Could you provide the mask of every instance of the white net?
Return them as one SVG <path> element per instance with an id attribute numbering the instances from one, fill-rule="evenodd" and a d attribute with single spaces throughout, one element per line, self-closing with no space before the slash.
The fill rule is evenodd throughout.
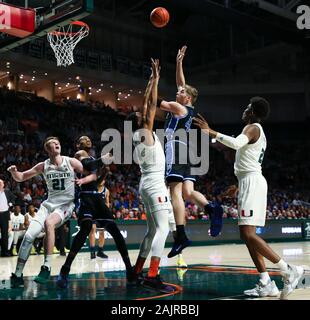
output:
<path id="1" fill-rule="evenodd" d="M 85 23 L 79 21 L 75 21 L 66 26 L 57 28 L 58 29 L 48 33 L 47 37 L 50 44 L 55 54 L 57 61 L 57 66 L 62 66 L 66 67 L 74 63 L 74 57 L 73 52 L 75 47 L 80 40 L 85 37 L 89 35 L 89 26 Z"/>

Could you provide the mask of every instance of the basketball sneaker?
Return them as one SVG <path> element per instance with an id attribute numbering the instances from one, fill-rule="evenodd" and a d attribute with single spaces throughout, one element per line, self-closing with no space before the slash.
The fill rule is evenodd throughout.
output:
<path id="1" fill-rule="evenodd" d="M 129 275 L 128 272 L 126 274 L 128 283 L 136 285 L 140 285 L 144 279 L 143 273 L 142 272 L 138 273 L 133 272 L 133 275 L 130 271 L 129 273 Z"/>
<path id="2" fill-rule="evenodd" d="M 156 290 L 162 293 L 171 293 L 175 291 L 175 288 L 171 286 L 164 284 L 161 279 L 159 275 L 155 276 L 157 277 L 150 277 L 146 276 L 141 283 L 144 287 Z"/>
<path id="3" fill-rule="evenodd" d="M 134 272 L 134 268 L 133 267 L 126 269 L 126 276 L 128 283 L 133 284 L 138 284 L 138 280 L 140 276 L 140 273 L 138 274 Z"/>
<path id="4" fill-rule="evenodd" d="M 179 241 L 177 240 L 175 241 L 171 250 L 168 254 L 168 258 L 174 257 L 175 256 L 179 254 L 187 247 L 191 245 L 192 241 L 186 238 L 183 240 Z"/>
<path id="5" fill-rule="evenodd" d="M 177 260 L 177 266 L 181 268 L 187 268 L 187 265 L 182 256 L 182 254 L 179 254 Z"/>
<path id="6" fill-rule="evenodd" d="M 12 252 L 13 257 L 14 256 L 18 255 L 17 251 L 15 246 L 14 245 Z"/>
<path id="7" fill-rule="evenodd" d="M 19 288 L 24 286 L 23 274 L 19 277 L 14 273 L 12 273 L 10 278 L 11 282 L 11 288 Z"/>
<path id="8" fill-rule="evenodd" d="M 108 259 L 108 256 L 102 251 L 98 251 L 97 253 L 97 257 L 100 257 L 104 259 Z"/>
<path id="9" fill-rule="evenodd" d="M 92 251 L 91 253 L 90 251 L 90 257 L 91 259 L 95 259 L 96 257 L 96 252 Z"/>
<path id="10" fill-rule="evenodd" d="M 246 296 L 259 297 L 265 297 L 269 296 L 270 297 L 274 297 L 278 296 L 280 292 L 279 291 L 274 281 L 269 281 L 265 286 L 259 279 L 259 281 L 255 288 L 253 289 L 243 291 Z"/>
<path id="11" fill-rule="evenodd" d="M 38 276 L 35 277 L 34 281 L 41 284 L 44 284 L 49 280 L 50 276 L 50 269 L 46 266 L 42 265 L 44 266 L 41 266 L 41 270 Z"/>
<path id="12" fill-rule="evenodd" d="M 304 268 L 300 266 L 288 265 L 288 270 L 283 272 L 281 272 L 283 283 L 284 281 L 284 286 L 280 296 L 280 300 L 284 300 L 289 296 L 287 295 L 291 294 L 296 287 L 299 281 L 304 273 Z"/>
<path id="13" fill-rule="evenodd" d="M 55 245 L 53 248 L 53 254 L 56 254 L 60 252 L 56 247 Z"/>

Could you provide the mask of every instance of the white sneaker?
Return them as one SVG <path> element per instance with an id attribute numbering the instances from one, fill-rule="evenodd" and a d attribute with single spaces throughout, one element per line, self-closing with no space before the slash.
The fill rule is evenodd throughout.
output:
<path id="1" fill-rule="evenodd" d="M 291 294 L 296 287 L 299 281 L 304 273 L 304 268 L 300 266 L 288 265 L 288 270 L 284 272 L 281 272 L 284 285 L 280 298 L 282 300 L 286 299 L 289 294 Z"/>
<path id="2" fill-rule="evenodd" d="M 259 282 L 254 289 L 246 290 L 245 289 L 244 294 L 248 296 L 259 297 L 264 297 L 268 296 L 270 297 L 274 297 L 278 296 L 279 292 L 279 291 L 274 281 L 270 281 L 265 285 L 264 286 L 260 280 L 259 281 Z"/>

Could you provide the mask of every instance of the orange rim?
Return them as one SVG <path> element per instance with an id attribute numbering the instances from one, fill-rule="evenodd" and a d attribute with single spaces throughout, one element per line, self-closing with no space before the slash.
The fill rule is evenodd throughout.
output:
<path id="1" fill-rule="evenodd" d="M 57 31 L 53 30 L 55 31 L 49 32 L 49 34 L 54 35 L 68 35 L 73 36 L 82 32 L 83 31 L 71 32 L 65 32 Z M 83 27 L 87 27 L 86 28 L 89 32 L 90 28 L 89 25 L 87 23 L 80 21 L 74 21 L 69 24 L 71 25 L 75 25 Z"/>

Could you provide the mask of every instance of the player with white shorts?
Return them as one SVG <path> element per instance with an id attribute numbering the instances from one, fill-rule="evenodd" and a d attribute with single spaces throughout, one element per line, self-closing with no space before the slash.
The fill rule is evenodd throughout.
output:
<path id="1" fill-rule="evenodd" d="M 211 129 L 205 119 L 201 115 L 193 120 L 201 129 L 219 142 L 231 148 L 236 150 L 236 154 L 234 168 L 235 174 L 238 179 L 239 188 L 238 203 L 238 221 L 241 239 L 245 242 L 255 266 L 260 274 L 260 278 L 259 282 L 254 289 L 244 291 L 245 295 L 258 297 L 273 296 L 278 296 L 279 291 L 274 281 L 271 281 L 265 265 L 264 258 L 275 264 L 280 270 L 283 279 L 284 285 L 280 298 L 285 299 L 296 287 L 305 270 L 300 266 L 289 265 L 269 247 L 267 243 L 256 234 L 256 227 L 265 225 L 267 202 L 267 183 L 262 173 L 262 163 L 267 145 L 266 137 L 260 122 L 268 117 L 270 110 L 269 104 L 264 98 L 258 97 L 253 97 L 243 114 L 242 120 L 247 123 L 240 135 L 235 138 L 222 134 Z M 237 191 L 232 189 L 233 193 Z"/>
<path id="2" fill-rule="evenodd" d="M 43 162 L 39 163 L 29 170 L 22 172 L 17 171 L 16 165 L 10 166 L 8 169 L 15 181 L 20 182 L 28 180 L 37 175 L 42 174 L 46 182 L 48 193 L 48 198 L 41 205 L 35 217 L 31 222 L 22 242 L 20 249 L 15 273 L 12 273 L 11 280 L 12 287 L 18 287 L 23 286 L 23 271 L 25 264 L 28 259 L 34 241 L 44 229 L 46 233 L 45 242 L 45 253 L 44 264 L 41 268 L 40 274 L 36 277 L 35 282 L 44 283 L 49 279 L 50 273 L 50 263 L 53 251 L 55 240 L 55 228 L 59 227 L 71 217 L 74 207 L 75 185 L 75 175 L 74 171 L 83 172 L 83 167 L 80 161 L 76 159 L 67 157 L 61 155 L 61 147 L 58 137 L 48 137 L 44 143 L 44 147 L 48 154 L 49 158 Z"/>
<path id="3" fill-rule="evenodd" d="M 134 269 L 138 281 L 140 280 L 142 285 L 159 291 L 165 293 L 173 292 L 174 288 L 163 283 L 159 275 L 159 265 L 169 231 L 169 213 L 172 209 L 170 198 L 165 182 L 165 156 L 163 148 L 157 136 L 153 131 L 153 125 L 156 112 L 157 94 L 160 68 L 159 67 L 159 60 L 152 60 L 152 73 L 145 92 L 142 113 L 142 117 L 138 118 L 136 113 L 127 118 L 132 121 L 134 133 L 133 142 L 135 146 L 134 155 L 134 161 L 140 165 L 141 177 L 139 189 L 146 211 L 147 221 L 147 231 L 141 244 L 139 254 Z M 151 251 L 151 260 L 149 269 L 146 277 L 142 277 L 142 270 L 147 257 Z"/>
<path id="4" fill-rule="evenodd" d="M 12 229 L 9 233 L 8 248 L 8 250 L 12 250 L 12 254 L 16 256 L 16 246 L 18 242 L 18 240 L 22 238 L 25 234 L 25 230 L 24 226 L 25 218 L 23 214 L 22 215 L 20 206 L 16 205 L 14 207 L 14 212 L 11 213 L 10 218 Z"/>

